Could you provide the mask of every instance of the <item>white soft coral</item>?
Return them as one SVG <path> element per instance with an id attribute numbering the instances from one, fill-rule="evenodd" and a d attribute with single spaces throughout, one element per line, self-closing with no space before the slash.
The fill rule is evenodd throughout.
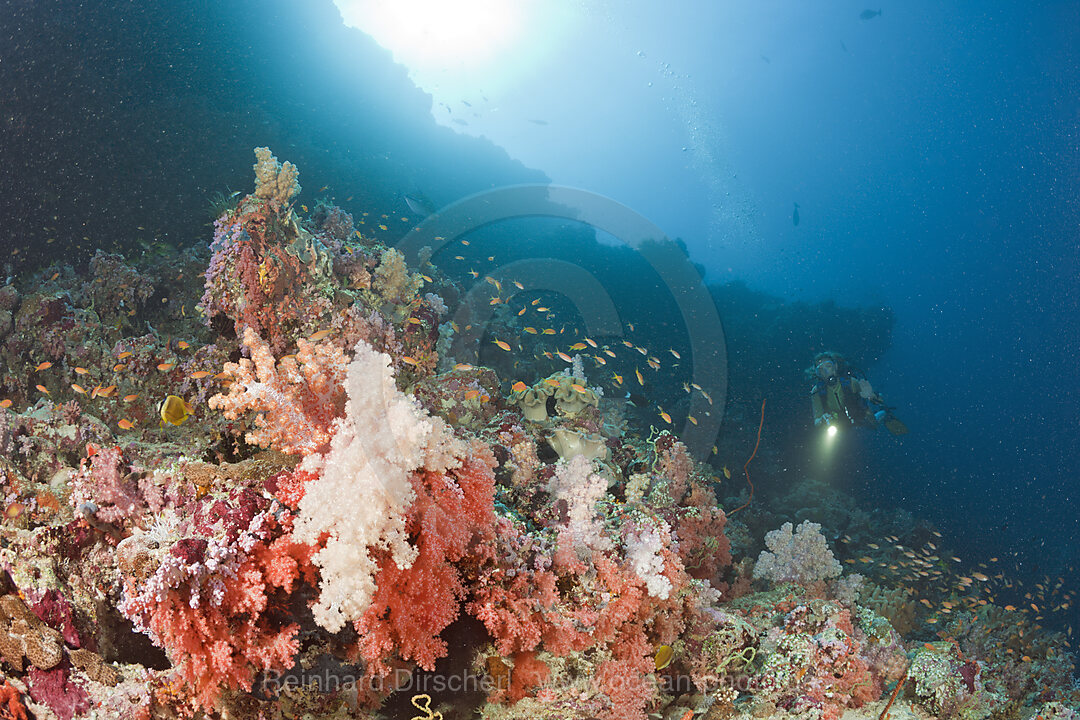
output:
<path id="1" fill-rule="evenodd" d="M 418 552 L 410 542 L 405 523 L 406 513 L 415 496 L 409 475 L 420 467 L 439 472 L 459 464 L 467 449 L 439 418 L 433 418 L 396 387 L 389 357 L 361 341 L 348 368 L 346 417 L 335 422 L 329 450 L 325 455 L 309 455 L 301 467 L 320 476 L 308 484 L 300 506 L 294 534 L 298 541 L 317 543 L 325 532 L 328 538 L 313 560 L 321 570 L 321 594 L 313 610 L 316 623 L 334 633 L 360 617 L 369 605 L 375 590 L 374 578 L 378 568 L 372 550 L 385 549 L 400 568 L 408 568 Z"/>

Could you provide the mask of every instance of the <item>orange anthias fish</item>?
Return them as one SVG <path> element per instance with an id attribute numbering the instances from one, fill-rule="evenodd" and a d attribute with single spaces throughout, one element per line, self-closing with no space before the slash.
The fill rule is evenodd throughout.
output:
<path id="1" fill-rule="evenodd" d="M 512 386 L 511 390 L 514 392 L 523 392 L 527 390 L 528 386 L 524 382 L 518 381 Z"/>
<path id="2" fill-rule="evenodd" d="M 42 371 L 48 369 L 52 367 L 52 363 L 48 361 L 44 361 L 35 367 L 35 371 Z"/>
<path id="3" fill-rule="evenodd" d="M 510 352 L 512 347 L 506 342 L 502 340 L 493 341 L 496 346 L 505 351 Z"/>
<path id="4" fill-rule="evenodd" d="M 92 397 L 109 397 L 116 391 L 117 387 L 116 385 L 105 387 L 98 385 L 93 390 L 91 394 Z"/>

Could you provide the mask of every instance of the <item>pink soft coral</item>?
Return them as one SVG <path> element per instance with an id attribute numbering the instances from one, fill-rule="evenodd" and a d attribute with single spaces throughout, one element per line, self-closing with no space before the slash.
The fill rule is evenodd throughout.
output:
<path id="1" fill-rule="evenodd" d="M 76 715 L 81 716 L 91 708 L 91 700 L 86 691 L 79 685 L 71 681 L 69 666 L 61 665 L 48 670 L 31 667 L 28 672 L 30 697 L 36 702 L 49 707 L 60 720 L 72 720 Z"/>
<path id="2" fill-rule="evenodd" d="M 302 339 L 298 341 L 296 355 L 275 359 L 270 347 L 253 329 L 246 328 L 243 339 L 252 359 L 241 359 L 239 363 L 225 363 L 224 373 L 233 381 L 228 393 L 216 395 L 209 400 L 209 407 L 222 410 L 227 419 L 237 419 L 246 411 L 256 411 L 255 426 L 246 436 L 248 442 L 287 453 L 305 455 L 325 449 L 331 440 L 331 423 L 343 414 L 345 401 L 344 380 L 348 361 L 342 349 L 331 343 L 311 343 Z"/>
<path id="3" fill-rule="evenodd" d="M 87 456 L 82 462 L 80 469 L 72 476 L 72 503 L 101 523 L 120 523 L 143 509 L 144 505 L 140 496 L 137 482 L 126 478 L 129 468 L 119 447 L 99 447 L 88 443 Z"/>

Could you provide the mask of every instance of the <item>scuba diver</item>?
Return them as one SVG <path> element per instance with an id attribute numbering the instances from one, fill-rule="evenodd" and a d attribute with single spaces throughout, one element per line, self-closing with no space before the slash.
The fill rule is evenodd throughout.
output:
<path id="1" fill-rule="evenodd" d="M 835 432 L 834 428 L 844 425 L 875 428 L 882 424 L 893 435 L 905 435 L 908 431 L 907 427 L 892 414 L 892 410 L 864 377 L 847 363 L 841 354 L 827 351 L 815 355 L 814 366 L 806 372 L 814 377 L 814 385 L 810 393 L 815 425 L 829 428 L 830 435 Z"/>

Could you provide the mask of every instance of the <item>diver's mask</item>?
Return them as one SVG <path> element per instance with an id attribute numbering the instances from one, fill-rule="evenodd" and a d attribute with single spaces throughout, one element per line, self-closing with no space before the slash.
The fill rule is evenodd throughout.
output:
<path id="1" fill-rule="evenodd" d="M 837 383 L 837 365 L 835 361 L 831 359 L 823 359 L 816 365 L 816 372 L 819 378 L 831 385 Z"/>

